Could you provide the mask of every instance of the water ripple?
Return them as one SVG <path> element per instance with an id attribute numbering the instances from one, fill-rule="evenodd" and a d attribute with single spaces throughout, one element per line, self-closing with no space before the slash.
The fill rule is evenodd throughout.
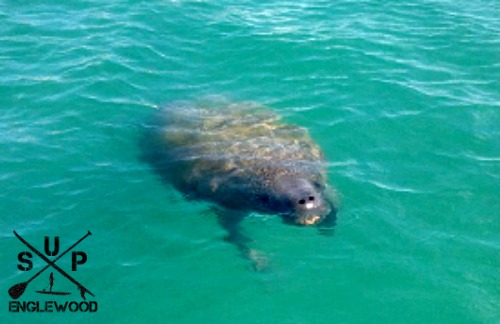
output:
<path id="1" fill-rule="evenodd" d="M 248 278 L 259 283 L 235 295 L 235 302 L 262 301 L 264 295 L 266 307 L 249 307 L 265 320 L 270 308 L 284 310 L 273 321 L 291 318 L 276 282 L 285 281 L 297 305 L 310 304 L 319 321 L 368 322 L 377 314 L 382 322 L 395 322 L 395 308 L 425 322 L 449 321 L 494 322 L 498 317 L 497 272 L 499 189 L 500 136 L 499 37 L 498 3 L 494 1 L 422 0 L 410 3 L 343 0 L 339 1 L 204 1 L 178 0 L 154 2 L 120 0 L 107 3 L 93 0 L 75 3 L 11 1 L 0 1 L 0 108 L 0 195 L 2 251 L 11 250 L 12 228 L 22 228 L 25 234 L 40 236 L 55 230 L 66 234 L 89 224 L 99 232 L 99 245 L 109 244 L 109 253 L 92 256 L 98 265 L 116 256 L 120 270 L 110 269 L 109 279 L 122 286 L 120 273 L 125 267 L 139 287 L 152 288 L 137 270 L 146 263 L 157 262 L 158 274 L 177 278 L 148 306 L 126 295 L 126 302 L 148 310 L 168 303 L 190 322 L 200 321 L 189 310 L 193 303 L 186 302 L 184 291 L 190 291 L 191 302 L 204 302 L 204 295 L 227 300 L 223 294 L 193 288 L 192 280 L 213 267 L 218 286 Z M 339 223 L 333 240 L 326 243 L 312 232 L 285 228 L 270 218 L 248 226 L 257 247 L 270 250 L 278 265 L 270 277 L 256 277 L 236 271 L 240 264 L 220 238 L 224 235 L 210 211 L 200 218 L 207 206 L 193 205 L 160 184 L 140 161 L 138 148 L 139 126 L 158 108 L 173 101 L 195 99 L 212 94 L 223 95 L 237 102 L 250 100 L 269 105 L 287 121 L 308 128 L 330 161 L 328 173 L 341 198 Z M 318 294 L 337 296 L 338 305 L 304 300 L 310 286 Z M 158 257 L 140 257 L 153 252 L 147 242 L 159 242 Z M 226 319 L 239 319 L 242 315 L 227 308 Z M 213 261 L 225 254 L 234 266 Z M 313 278 L 322 285 L 304 285 L 304 278 Z M 123 246 L 134 250 L 135 256 L 123 255 Z M 202 315 L 210 315 L 210 306 L 203 304 Z M 205 257 L 193 270 L 193 258 Z M 172 313 L 162 308 L 157 314 L 168 317 Z M 441 312 L 428 312 L 430 302 Z M 352 305 L 362 305 L 361 311 L 351 312 Z M 12 262 L 0 253 L 2 264 Z M 17 278 L 10 269 L 5 278 Z M 141 236 L 140 242 L 123 239 Z M 164 255 L 175 257 L 163 262 Z"/>

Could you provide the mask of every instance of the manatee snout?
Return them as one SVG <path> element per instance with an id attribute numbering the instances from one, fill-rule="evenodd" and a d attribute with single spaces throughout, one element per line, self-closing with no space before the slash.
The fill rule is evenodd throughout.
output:
<path id="1" fill-rule="evenodd" d="M 283 214 L 285 222 L 300 225 L 308 226 L 320 224 L 332 211 L 332 204 L 326 196 L 323 188 L 307 179 L 303 178 L 284 178 L 279 181 L 278 189 L 284 200 L 286 200 L 288 208 L 284 214 Z"/>

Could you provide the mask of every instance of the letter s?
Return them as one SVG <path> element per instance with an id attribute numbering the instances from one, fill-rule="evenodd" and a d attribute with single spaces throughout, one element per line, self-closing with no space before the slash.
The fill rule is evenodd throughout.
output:
<path id="1" fill-rule="evenodd" d="M 23 264 L 18 264 L 18 269 L 22 271 L 28 271 L 32 269 L 33 268 L 33 264 L 31 260 L 29 260 L 33 257 L 31 253 L 29 252 L 22 252 L 18 254 L 18 258 L 19 262 L 28 264 L 28 266 L 27 267 L 22 265 Z"/>

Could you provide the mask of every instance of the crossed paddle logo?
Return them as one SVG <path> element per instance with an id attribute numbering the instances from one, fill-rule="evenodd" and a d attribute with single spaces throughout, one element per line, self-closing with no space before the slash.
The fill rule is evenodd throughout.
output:
<path id="1" fill-rule="evenodd" d="M 80 283 L 73 278 L 58 266 L 54 263 L 57 261 L 75 247 L 82 241 L 92 234 L 89 230 L 87 234 L 86 234 L 57 257 L 51 261 L 43 254 L 35 248 L 23 238 L 15 231 L 14 232 L 15 236 L 27 247 L 38 256 L 48 264 L 28 280 L 24 282 L 19 283 L 11 287 L 8 292 L 12 299 L 18 299 L 25 291 L 29 283 L 50 267 L 51 267 L 77 286 L 81 296 L 85 301 L 85 294 L 87 293 L 94 297 L 96 296 Z"/>

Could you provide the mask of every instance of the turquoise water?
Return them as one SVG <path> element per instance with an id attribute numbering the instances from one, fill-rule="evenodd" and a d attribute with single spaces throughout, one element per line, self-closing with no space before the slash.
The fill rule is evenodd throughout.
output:
<path id="1" fill-rule="evenodd" d="M 109 1 L 39 2 L 2 0 L 0 4 L 0 322 L 145 322 L 194 323 L 500 323 L 500 74 L 500 6 L 498 1 L 380 1 Z M 245 233 L 255 241 L 251 245 L 269 258 L 269 269 L 255 273 L 233 247 L 223 240 L 225 235 L 208 203 L 190 201 L 162 182 L 140 158 L 141 126 L 158 108 L 176 100 L 194 100 L 214 94 L 237 102 L 251 100 L 271 107 L 288 121 L 306 127 L 328 157 L 329 182 L 339 192 L 340 208 L 334 236 L 319 235 L 317 229 L 286 226 L 275 216 L 253 215 L 244 222 Z M 89 260 L 73 273 L 70 254 L 56 263 L 95 294 L 99 309 L 94 313 L 9 313 L 7 289 L 34 276 L 46 264 L 35 255 L 33 272 L 18 271 L 17 253 L 28 249 L 13 235 L 14 230 L 41 251 L 44 236 L 60 236 L 62 251 L 89 231 L 93 233 L 75 249 L 86 252 Z M 75 286 L 56 271 L 48 270 L 32 281 L 19 300 L 81 300 Z M 71 297 L 44 298 L 34 291 L 47 288 L 49 271 L 54 271 L 54 290 L 73 292 Z"/>

